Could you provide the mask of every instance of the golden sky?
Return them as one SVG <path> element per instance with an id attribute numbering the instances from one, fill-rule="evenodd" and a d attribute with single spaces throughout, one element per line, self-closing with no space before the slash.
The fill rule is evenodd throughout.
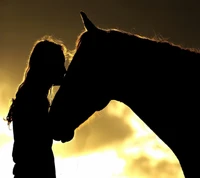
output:
<path id="1" fill-rule="evenodd" d="M 76 131 L 75 138 L 70 142 L 63 144 L 59 142 L 54 142 L 53 149 L 55 155 L 55 159 L 57 172 L 57 178 L 64 178 L 68 177 L 73 178 L 83 178 L 81 177 L 94 178 L 153 178 L 157 177 L 162 178 L 184 178 L 181 168 L 177 159 L 170 149 L 133 113 L 129 108 L 122 103 L 115 101 L 111 101 L 109 105 L 101 111 L 97 113 L 92 117 Z M 9 130 L 2 118 L 6 113 L 5 107 L 1 107 L 0 112 L 0 165 L 1 169 L 0 173 L 0 177 L 11 178 L 13 165 L 11 154 L 13 141 L 12 134 L 12 130 Z M 6 94 L 6 85 L 3 93 L 1 89 L 0 96 L 1 97 Z M 2 105 L 1 100 L 0 103 Z"/>

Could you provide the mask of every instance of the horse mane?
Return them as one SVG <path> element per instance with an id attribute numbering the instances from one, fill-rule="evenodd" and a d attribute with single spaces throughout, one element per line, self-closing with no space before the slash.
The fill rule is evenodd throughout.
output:
<path id="1" fill-rule="evenodd" d="M 170 48 L 173 50 L 182 50 L 183 52 L 190 53 L 194 53 L 199 54 L 200 52 L 200 50 L 199 49 L 191 48 L 187 48 L 180 45 L 175 44 L 169 41 L 158 35 L 156 35 L 153 37 L 152 38 L 139 35 L 140 34 L 135 34 L 118 29 L 115 28 L 107 29 L 98 28 L 99 30 L 108 34 L 110 34 L 110 36 L 113 36 L 112 40 L 116 42 L 116 38 L 120 40 L 124 40 L 128 42 L 128 41 L 133 40 L 140 40 L 140 41 L 144 40 L 149 43 L 151 43 L 154 47 L 156 44 L 161 45 L 166 48 Z M 75 50 L 77 50 L 81 45 L 83 41 L 87 41 L 90 36 L 88 35 L 88 31 L 85 30 L 79 35 L 76 41 Z"/>
<path id="2" fill-rule="evenodd" d="M 199 49 L 191 48 L 187 48 L 180 45 L 175 44 L 160 36 L 156 35 L 153 37 L 152 38 L 139 35 L 140 34 L 132 34 L 132 33 L 117 29 L 109 29 L 109 32 L 111 35 L 112 33 L 114 37 L 118 37 L 117 36 L 122 39 L 124 38 L 125 39 L 135 39 L 148 41 L 150 43 L 154 46 L 154 44 L 162 45 L 166 47 L 171 48 L 175 50 L 177 49 L 180 50 L 187 52 L 198 53 L 200 53 L 200 51 Z"/>

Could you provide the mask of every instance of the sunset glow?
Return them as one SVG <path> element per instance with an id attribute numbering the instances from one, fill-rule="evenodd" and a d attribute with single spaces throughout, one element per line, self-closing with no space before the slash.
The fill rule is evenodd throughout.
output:
<path id="1" fill-rule="evenodd" d="M 83 177 L 92 178 L 133 178 L 142 176 L 142 178 L 152 178 L 153 175 L 162 175 L 162 178 L 183 178 L 183 175 L 177 159 L 173 153 L 130 109 L 122 103 L 115 101 L 111 101 L 109 105 L 101 111 L 94 114 L 86 124 L 84 124 L 76 131 L 75 138 L 70 142 L 63 144 L 59 142 L 54 142 L 53 149 L 55 156 L 57 174 L 57 178 L 64 178 L 68 177 L 73 178 L 79 178 Z M 11 178 L 13 166 L 12 156 L 13 135 L 12 130 L 9 130 L 7 124 L 3 119 L 6 115 L 7 109 L 2 107 L 0 115 L 0 166 L 5 168 L 0 173 L 0 177 Z M 168 170 L 171 164 L 174 171 L 174 177 Z M 152 170 L 151 173 L 144 173 L 147 168 Z M 83 134 L 89 131 L 89 134 L 83 135 Z M 128 138 L 121 138 L 123 135 Z M 162 167 L 158 168 L 159 163 Z M 126 136 L 128 132 L 130 136 Z M 108 138 L 110 141 L 106 141 Z M 119 138 L 121 141 L 117 141 Z"/>
<path id="2" fill-rule="evenodd" d="M 124 167 L 126 163 L 125 160 L 118 158 L 118 157 L 115 151 L 104 151 L 106 152 L 98 153 L 93 153 L 89 155 L 79 156 L 81 157 L 75 157 L 63 159 L 57 158 L 56 161 L 58 171 L 62 166 L 64 171 L 63 174 L 63 178 L 66 177 L 71 177 L 76 178 L 83 177 L 94 178 L 92 177 L 101 178 L 109 178 L 120 177 L 123 172 Z M 60 178 L 62 177 L 62 175 L 59 175 Z"/>

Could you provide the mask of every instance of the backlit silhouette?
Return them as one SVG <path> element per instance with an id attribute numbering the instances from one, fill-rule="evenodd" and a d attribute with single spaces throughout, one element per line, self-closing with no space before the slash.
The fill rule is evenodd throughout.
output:
<path id="1" fill-rule="evenodd" d="M 64 142 L 71 140 L 74 134 L 74 130 L 87 120 L 95 111 L 100 111 L 112 100 L 116 100 L 125 103 L 171 148 L 179 160 L 186 178 L 192 178 L 199 174 L 197 169 L 195 169 L 194 160 L 199 153 L 199 148 L 196 143 L 198 139 L 198 135 L 199 105 L 200 96 L 199 77 L 200 72 L 199 67 L 200 53 L 190 49 L 185 49 L 165 41 L 145 38 L 119 30 L 111 29 L 104 30 L 96 27 L 87 17 L 84 13 L 81 13 L 85 29 L 77 39 L 76 52 L 69 67 L 63 83 L 57 93 L 53 101 L 50 112 L 50 117 L 54 127 L 54 132 L 53 139 Z"/>
<path id="2" fill-rule="evenodd" d="M 13 100 L 7 117 L 8 123 L 13 121 L 14 143 L 12 156 L 15 163 L 13 173 L 15 178 L 56 178 L 54 159 L 54 156 L 51 148 L 53 142 L 49 127 L 48 114 L 48 110 L 50 104 L 47 97 L 50 89 L 53 85 L 60 85 L 66 71 L 65 68 L 65 46 L 61 43 L 52 39 L 51 37 L 45 37 L 36 42 L 31 52 L 27 67 L 25 71 L 24 78 L 17 91 L 16 96 Z"/>

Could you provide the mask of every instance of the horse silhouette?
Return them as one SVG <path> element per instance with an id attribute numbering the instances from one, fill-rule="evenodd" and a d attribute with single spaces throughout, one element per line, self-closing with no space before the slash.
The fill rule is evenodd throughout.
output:
<path id="1" fill-rule="evenodd" d="M 61 82 L 66 72 L 65 65 L 65 51 L 66 49 L 64 45 L 51 37 L 46 36 L 36 42 L 31 52 L 27 67 L 24 74 L 24 79 L 17 89 L 15 100 L 13 98 L 7 118 L 8 124 L 13 123 L 14 142 L 12 155 L 14 163 L 13 173 L 15 178 L 55 178 L 56 176 L 54 157 L 51 147 L 52 147 L 53 140 L 51 134 L 48 119 L 49 101 L 47 97 L 50 89 L 54 85 L 59 85 Z"/>
<path id="2" fill-rule="evenodd" d="M 199 77 L 200 72 L 199 67 L 200 53 L 197 51 L 180 47 L 169 42 L 162 40 L 151 39 L 119 30 L 115 29 L 102 29 L 95 26 L 87 17 L 85 13 L 81 12 L 82 19 L 84 24 L 85 30 L 77 39 L 76 50 L 72 60 L 69 66 L 68 71 L 61 86 L 55 96 L 49 114 L 50 120 L 54 128 L 53 137 L 55 140 L 65 142 L 71 140 L 74 135 L 74 130 L 87 120 L 94 112 L 102 110 L 112 100 L 116 100 L 125 104 L 131 108 L 149 127 L 161 140 L 168 145 L 178 158 L 186 178 L 196 177 L 198 170 L 195 166 L 194 160 L 199 154 L 199 147 L 196 143 L 198 136 L 199 103 L 200 97 Z"/>

